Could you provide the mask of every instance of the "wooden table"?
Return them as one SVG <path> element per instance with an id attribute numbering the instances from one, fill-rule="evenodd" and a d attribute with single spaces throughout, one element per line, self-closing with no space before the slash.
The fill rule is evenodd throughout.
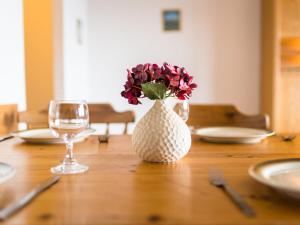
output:
<path id="1" fill-rule="evenodd" d="M 75 153 L 79 162 L 84 163 L 90 166 L 90 170 L 84 174 L 63 176 L 60 182 L 42 194 L 29 205 L 2 224 L 131 224 L 267 224 L 300 224 L 300 202 L 286 197 L 252 180 L 247 173 L 248 167 L 252 164 L 269 159 L 293 157 L 299 157 L 300 151 L 300 137 L 292 142 L 284 142 L 278 137 L 272 137 L 259 144 L 253 145 L 225 145 L 204 143 L 194 138 L 190 153 L 182 160 L 175 164 L 154 164 L 142 162 L 134 153 L 131 148 L 130 136 L 112 136 L 108 144 L 99 144 L 96 137 L 91 137 L 84 142 L 75 145 Z M 16 176 L 1 185 L 0 208 L 22 196 L 37 184 L 51 176 L 49 168 L 59 162 L 65 153 L 63 145 L 33 145 L 25 144 L 15 138 L 0 143 L 0 161 L 9 163 L 17 168 Z M 216 167 L 221 169 L 229 183 L 253 206 L 257 213 L 256 218 L 246 218 L 221 190 L 209 184 L 207 171 L 211 167 Z"/>

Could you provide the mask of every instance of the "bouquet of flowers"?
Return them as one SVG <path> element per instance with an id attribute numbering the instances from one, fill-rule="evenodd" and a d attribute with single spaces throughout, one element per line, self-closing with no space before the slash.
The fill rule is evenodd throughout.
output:
<path id="1" fill-rule="evenodd" d="M 130 70 L 127 70 L 127 80 L 124 86 L 125 90 L 121 92 L 121 95 L 128 100 L 129 103 L 136 105 L 142 103 L 138 99 L 146 97 L 152 100 L 161 100 L 165 99 L 169 97 L 176 97 L 181 100 L 187 99 L 191 97 L 192 92 L 197 86 L 193 81 L 193 76 L 190 75 L 184 67 L 180 67 L 165 63 L 161 66 L 154 64 L 146 63 L 148 64 L 140 64 Z"/>

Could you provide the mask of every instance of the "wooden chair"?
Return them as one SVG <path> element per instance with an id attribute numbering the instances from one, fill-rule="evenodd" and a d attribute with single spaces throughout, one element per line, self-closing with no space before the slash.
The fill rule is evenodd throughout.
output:
<path id="1" fill-rule="evenodd" d="M 38 111 L 25 111 L 19 112 L 18 117 L 18 122 L 21 123 L 25 123 L 27 128 L 27 129 L 42 128 L 48 127 L 48 110 L 42 110 Z"/>
<path id="2" fill-rule="evenodd" d="M 0 135 L 5 135 L 10 133 L 10 132 L 18 130 L 18 113 L 17 104 L 7 104 L 5 105 L 0 105 Z"/>
<path id="3" fill-rule="evenodd" d="M 108 134 L 109 132 L 109 124 L 114 123 L 124 123 L 125 127 L 124 128 L 124 132 L 122 133 L 126 134 L 128 131 L 128 124 L 135 121 L 135 113 L 132 111 L 116 112 L 110 104 L 91 103 L 89 104 L 88 104 L 90 116 L 90 123 L 105 123 L 106 125 L 106 132 L 104 133 Z"/>
<path id="4" fill-rule="evenodd" d="M 263 129 L 269 129 L 269 117 L 266 115 L 246 115 L 238 111 L 235 106 L 231 105 L 208 105 L 194 104 L 190 104 L 190 108 L 189 118 L 187 122 L 188 126 L 199 127 L 222 126 L 230 126 L 243 127 Z M 178 104 L 174 107 L 176 112 L 178 109 L 179 105 Z"/>
<path id="5" fill-rule="evenodd" d="M 110 104 L 90 103 L 92 104 L 88 104 L 90 117 L 90 123 L 95 124 L 102 123 L 106 124 L 106 133 L 109 133 L 109 124 L 114 123 L 125 123 L 124 134 L 128 132 L 128 124 L 135 121 L 135 115 L 133 111 L 116 112 Z M 19 122 L 27 124 L 27 128 L 30 129 L 35 128 L 48 127 L 48 110 L 43 110 L 39 111 L 33 112 L 28 111 L 20 112 L 19 115 Z"/>

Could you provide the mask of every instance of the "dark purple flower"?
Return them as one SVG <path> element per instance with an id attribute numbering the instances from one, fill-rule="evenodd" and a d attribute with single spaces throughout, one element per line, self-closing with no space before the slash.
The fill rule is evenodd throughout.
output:
<path id="1" fill-rule="evenodd" d="M 193 76 L 190 76 L 186 69 L 166 63 L 164 63 L 161 67 L 156 64 L 145 63 L 147 64 L 138 64 L 135 68 L 134 66 L 131 70 L 127 70 L 127 80 L 124 86 L 125 90 L 121 92 L 121 95 L 128 100 L 129 103 L 136 105 L 142 103 L 137 99 L 145 97 L 142 88 L 142 84 L 149 83 L 149 82 L 156 83 L 160 83 L 166 86 L 167 91 L 166 96 L 173 96 L 178 98 L 182 100 L 190 98 L 192 92 L 197 86 L 193 81 Z"/>

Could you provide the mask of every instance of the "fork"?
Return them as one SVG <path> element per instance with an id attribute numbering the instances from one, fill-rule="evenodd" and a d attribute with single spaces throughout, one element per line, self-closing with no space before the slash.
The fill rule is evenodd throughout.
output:
<path id="1" fill-rule="evenodd" d="M 98 138 L 99 143 L 108 143 L 108 138 L 109 140 L 108 135 L 99 135 Z"/>
<path id="2" fill-rule="evenodd" d="M 109 124 L 106 124 L 105 134 L 103 135 L 99 135 L 98 138 L 99 143 L 108 143 L 109 139 Z"/>
<path id="3" fill-rule="evenodd" d="M 209 169 L 209 180 L 211 184 L 219 188 L 222 188 L 227 194 L 235 204 L 245 215 L 249 217 L 253 217 L 255 216 L 255 212 L 251 206 L 247 204 L 245 200 L 228 184 L 223 176 L 222 172 L 216 169 Z"/>
<path id="4" fill-rule="evenodd" d="M 280 136 L 282 140 L 282 141 L 289 142 L 293 141 L 296 137 L 296 135 L 292 134 L 288 135 L 282 135 Z"/>

